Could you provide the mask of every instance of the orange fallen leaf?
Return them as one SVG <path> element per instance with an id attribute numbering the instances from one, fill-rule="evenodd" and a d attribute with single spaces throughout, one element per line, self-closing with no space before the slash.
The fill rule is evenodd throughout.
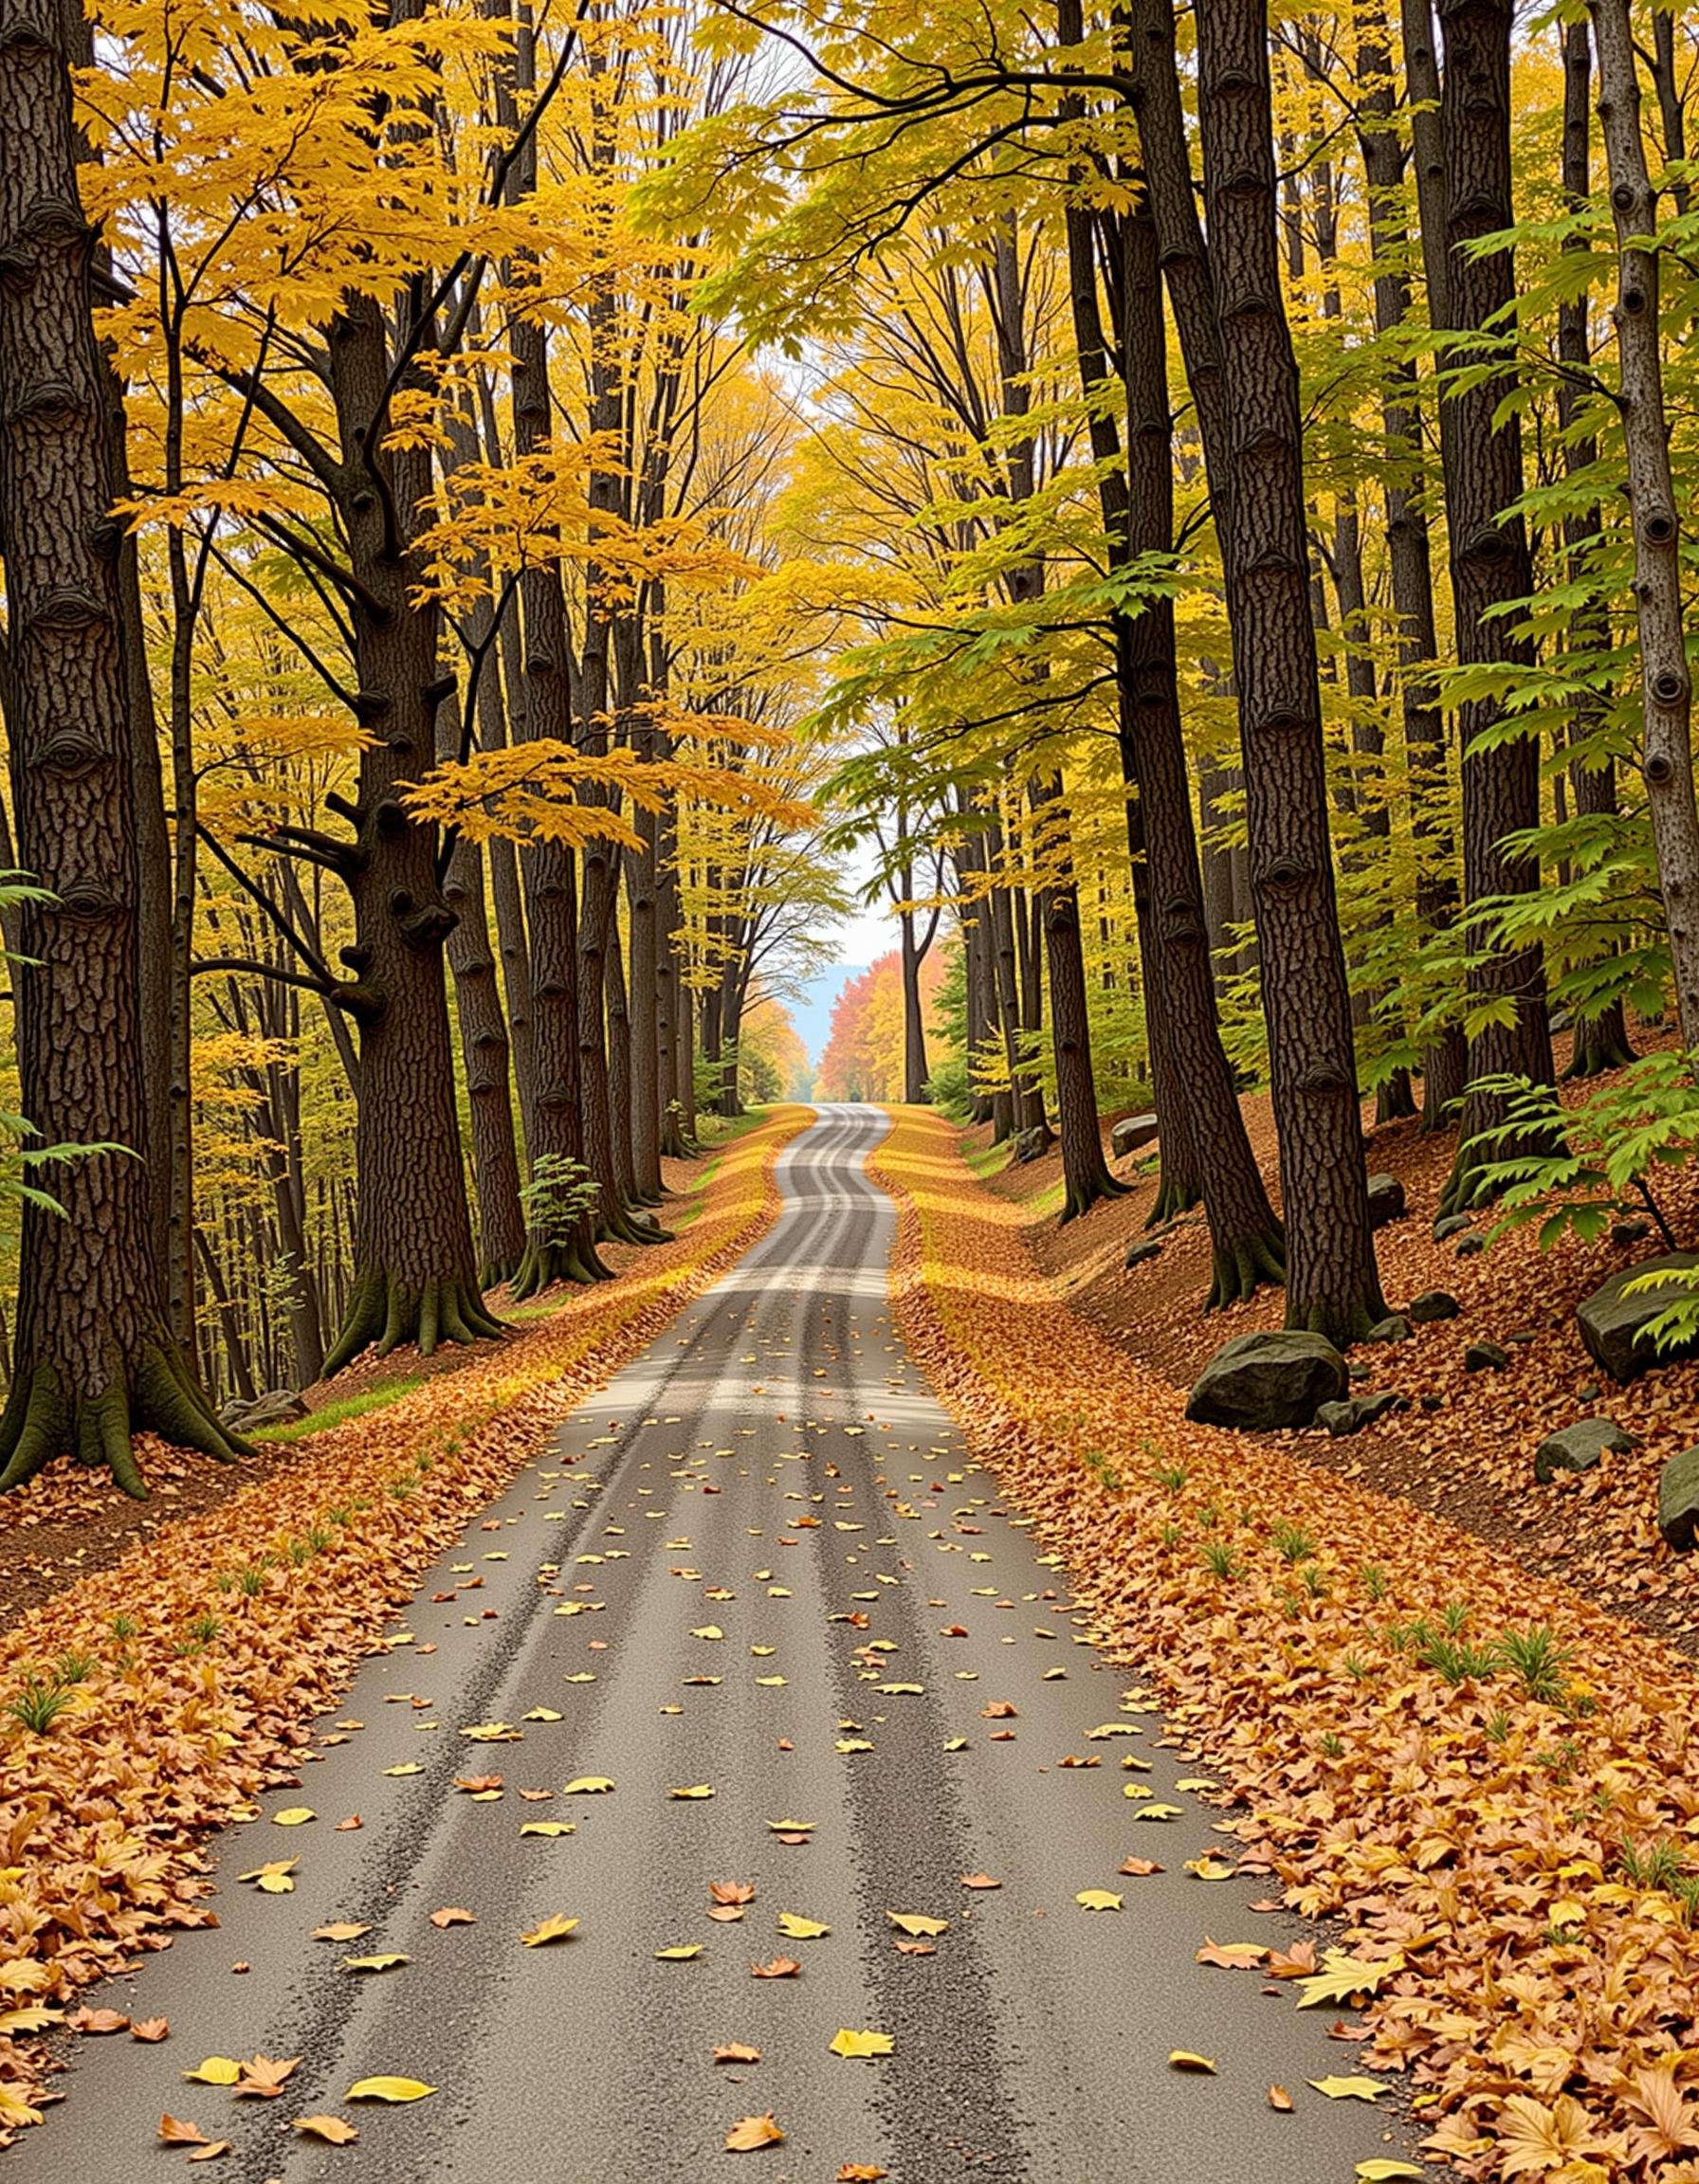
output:
<path id="1" fill-rule="evenodd" d="M 745 2117 L 733 2125 L 724 2141 L 725 2151 L 758 2150 L 784 2142 L 785 2134 L 771 2112 L 763 2115 Z"/>
<path id="2" fill-rule="evenodd" d="M 984 1873 L 961 1876 L 961 1885 L 967 1888 L 977 1890 L 990 1890 L 1001 1888 L 1002 1883 L 995 1879 Z"/>
<path id="3" fill-rule="evenodd" d="M 1222 1945 L 1206 1937 L 1206 1943 L 1196 1952 L 1196 1962 L 1226 1969 L 1253 1970 L 1260 1966 L 1268 1953 L 1263 1947 L 1246 1943 Z"/>
<path id="4" fill-rule="evenodd" d="M 161 2141 L 168 2144 L 203 2145 L 210 2143 L 198 2125 L 191 2121 L 175 2118 L 168 2112 L 162 2115 L 158 2135 Z"/>
<path id="5" fill-rule="evenodd" d="M 156 2044 L 165 2040 L 169 2033 L 169 2023 L 164 2017 L 132 2021 L 130 2029 L 132 2039 L 148 2044 Z"/>
<path id="6" fill-rule="evenodd" d="M 736 2043 L 728 2043 L 716 2048 L 713 2054 L 713 2060 L 716 2065 L 752 2065 L 761 2060 L 761 2051 L 755 2048 Z"/>
<path id="7" fill-rule="evenodd" d="M 274 2059 L 259 2053 L 243 2064 L 243 2075 L 233 2089 L 236 2097 L 276 2098 L 281 2094 L 286 2082 L 300 2066 L 301 2058 Z"/>
<path id="8" fill-rule="evenodd" d="M 292 2127 L 299 2134 L 337 2145 L 350 2144 L 358 2139 L 359 2128 L 333 2115 L 323 2114 L 295 2120 Z"/>
<path id="9" fill-rule="evenodd" d="M 127 2015 L 106 2008 L 96 2009 L 84 2007 L 67 2014 L 64 2022 L 68 2029 L 92 2035 L 110 2035 L 129 2028 L 130 2020 Z"/>
<path id="10" fill-rule="evenodd" d="M 475 1917 L 469 1910 L 453 1906 L 437 1909 L 429 1915 L 430 1923 L 440 1929 L 476 1922 Z"/>
<path id="11" fill-rule="evenodd" d="M 799 1975 L 802 1967 L 799 1961 L 782 1956 L 776 1956 L 765 1964 L 752 1965 L 752 1975 L 758 1978 L 776 1978 Z"/>
<path id="12" fill-rule="evenodd" d="M 981 1718 L 996 1720 L 1017 1718 L 1017 1709 L 1012 1702 L 1005 1701 L 993 1701 L 981 1709 Z"/>
<path id="13" fill-rule="evenodd" d="M 756 1900 L 757 1891 L 754 1884 L 734 1882 L 724 1883 L 710 1883 L 709 1894 L 716 1904 L 733 1906 L 746 1905 Z"/>
<path id="14" fill-rule="evenodd" d="M 1156 1861 L 1135 1857 L 1127 1857 L 1117 1869 L 1118 1874 L 1138 1877 L 1144 1877 L 1160 1873 L 1165 1869 Z"/>
<path id="15" fill-rule="evenodd" d="M 191 2153 L 188 2157 L 191 2162 L 206 2162 L 222 2157 L 232 2150 L 232 2142 L 226 2140 L 207 2142 Z"/>
<path id="16" fill-rule="evenodd" d="M 889 2174 L 886 2169 L 875 2164 L 846 2163 L 840 2167 L 836 2179 L 836 2184 L 878 2184 L 878 2180 L 886 2178 Z"/>
<path id="17" fill-rule="evenodd" d="M 359 1814 L 354 1813 L 336 1824 L 335 1831 L 340 1832 L 360 1830 L 363 1827 L 363 1820 Z"/>
<path id="18" fill-rule="evenodd" d="M 359 1938 L 372 1930 L 369 1924 L 352 1921 L 336 1921 L 313 1930 L 313 1938 L 337 1942 L 345 1942 Z"/>
<path id="19" fill-rule="evenodd" d="M 1292 2112 L 1294 2105 L 1292 2099 L 1285 2087 L 1277 2084 L 1273 2084 L 1269 2087 L 1268 2098 L 1270 2106 L 1276 2111 L 1285 2112 Z"/>

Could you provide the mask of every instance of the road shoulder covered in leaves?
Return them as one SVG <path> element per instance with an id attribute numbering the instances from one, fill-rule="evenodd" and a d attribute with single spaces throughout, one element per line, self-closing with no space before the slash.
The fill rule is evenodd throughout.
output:
<path id="1" fill-rule="evenodd" d="M 1062 1555 L 1101 1645 L 1157 1688 L 1250 1811 L 1237 1828 L 1247 1858 L 1273 1868 L 1304 1915 L 1341 1918 L 1373 2031 L 1365 2054 L 1405 2074 L 1428 2150 L 1472 2177 L 1541 2176 L 1580 2184 L 1656 2174 L 1662 2184 L 1699 2184 L 1699 1766 L 1691 1665 L 1452 1526 L 1306 1463 L 1281 1446 L 1187 1424 L 1178 1392 L 1071 1312 L 1024 1249 L 1021 1209 L 976 1183 L 947 1122 L 901 1109 L 871 1167 L 902 1210 L 891 1287 L 902 1332 L 977 1457 L 994 1467 Z"/>
<path id="2" fill-rule="evenodd" d="M 813 1118 L 807 1107 L 784 1106 L 723 1151 L 677 1240 L 648 1251 L 616 1280 L 570 1296 L 557 1310 L 440 1383 L 427 1383 L 382 1410 L 324 1430 L 290 1467 L 256 1480 L 208 1512 L 171 1524 L 112 1566 L 70 1585 L 0 1636 L 0 2142 L 39 2118 L 45 2091 L 36 2036 L 62 2022 L 61 2004 L 182 1927 L 216 1922 L 204 1904 L 202 1838 L 291 1772 L 313 1719 L 335 1700 L 424 1569 L 583 1401 L 759 1240 L 777 1214 L 775 1158 Z"/>

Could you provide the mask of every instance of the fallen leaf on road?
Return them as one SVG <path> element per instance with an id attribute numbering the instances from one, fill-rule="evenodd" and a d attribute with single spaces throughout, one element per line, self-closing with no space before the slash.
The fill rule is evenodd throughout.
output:
<path id="1" fill-rule="evenodd" d="M 164 2017 L 142 2020 L 132 2021 L 130 2028 L 132 2039 L 148 2044 L 156 2044 L 165 2040 L 169 2033 L 169 2023 Z"/>
<path id="2" fill-rule="evenodd" d="M 813 1830 L 817 1824 L 811 1820 L 783 1819 L 765 1823 L 770 1831 L 782 1835 L 805 1834 Z"/>
<path id="3" fill-rule="evenodd" d="M 379 2075 L 360 2080 L 354 2084 L 345 2098 L 350 2101 L 370 2099 L 392 2103 L 411 2102 L 431 2095 L 437 2090 L 434 2086 L 408 2077 L 389 2075 Z"/>
<path id="4" fill-rule="evenodd" d="M 210 2141 L 192 2151 L 188 2157 L 191 2162 L 206 2162 L 222 2157 L 232 2150 L 232 2142 L 226 2140 Z"/>
<path id="5" fill-rule="evenodd" d="M 710 1884 L 709 1892 L 714 1904 L 722 1906 L 743 1906 L 755 1901 L 757 1892 L 754 1884 L 733 1882 L 718 1882 Z"/>
<path id="6" fill-rule="evenodd" d="M 715 2048 L 712 2060 L 717 2065 L 752 2065 L 761 2061 L 761 2051 L 755 2048 L 736 2043 L 728 2043 Z"/>
<path id="7" fill-rule="evenodd" d="M 1216 2074 L 1215 2061 L 1192 2051 L 1175 2050 L 1169 2054 L 1168 2060 L 1170 2066 L 1178 2070 L 1207 2074 Z"/>
<path id="8" fill-rule="evenodd" d="M 407 1762 L 387 1768 L 383 1772 L 387 1777 L 400 1777 L 417 1774 L 423 1771 L 422 1763 L 414 1762 Z"/>
<path id="9" fill-rule="evenodd" d="M 989 1890 L 1001 1888 L 1002 1883 L 984 1873 L 960 1876 L 960 1885 L 975 1890 Z"/>
<path id="10" fill-rule="evenodd" d="M 239 1880 L 246 1883 L 255 1883 L 263 1892 L 273 1893 L 292 1892 L 295 1884 L 291 1876 L 299 1862 L 296 1858 L 278 1861 L 272 1861 L 239 1875 Z"/>
<path id="11" fill-rule="evenodd" d="M 381 1973 L 410 1962 L 411 1958 L 406 1953 L 391 1952 L 342 1959 L 344 1968 L 351 1971 L 366 1973 Z"/>
<path id="12" fill-rule="evenodd" d="M 831 1931 L 830 1925 L 787 1911 L 778 1915 L 777 1929 L 784 1938 L 795 1939 L 813 1939 L 827 1937 Z"/>
<path id="13" fill-rule="evenodd" d="M 1376 1962 L 1354 1958 L 1340 1951 L 1329 1951 L 1324 1956 L 1322 1972 L 1300 1980 L 1299 2009 L 1309 2009 L 1327 2002 L 1346 2002 L 1356 1993 L 1375 1993 L 1383 1980 L 1402 1968 L 1401 1956 Z"/>
<path id="14" fill-rule="evenodd" d="M 429 1916 L 430 1924 L 440 1929 L 476 1922 L 474 1915 L 468 1910 L 459 1907 L 445 1907 L 432 1912 Z"/>
<path id="15" fill-rule="evenodd" d="M 579 1923 L 576 1918 L 568 1919 L 557 1915 L 552 1915 L 541 1921 L 538 1926 L 521 1937 L 524 1945 L 533 1948 L 566 1940 L 573 1935 Z"/>
<path id="16" fill-rule="evenodd" d="M 337 2145 L 351 2144 L 359 2138 L 358 2128 L 337 2117 L 326 2114 L 311 2116 L 295 2120 L 292 2127 L 299 2134 Z"/>
<path id="17" fill-rule="evenodd" d="M 287 1827 L 303 1825 L 314 1820 L 317 1816 L 313 1810 L 303 1807 L 293 1807 L 279 1811 L 271 1816 L 273 1824 Z"/>
<path id="18" fill-rule="evenodd" d="M 1120 1874 L 1137 1877 L 1146 1877 L 1163 1872 L 1164 1868 L 1158 1862 L 1130 1856 L 1117 1869 Z"/>
<path id="19" fill-rule="evenodd" d="M 1162 1802 L 1154 1802 L 1142 1805 L 1131 1816 L 1139 1821 L 1171 1821 L 1182 1816 L 1182 1809 Z M 1129 1786 L 1124 1794 L 1131 1795 L 1135 1793 L 1135 1786 Z"/>
<path id="20" fill-rule="evenodd" d="M 69 2029 L 90 2035 L 110 2035 L 126 2029 L 131 2025 L 128 2015 L 104 2008 L 82 2008 L 69 2013 L 64 2022 Z"/>
<path id="21" fill-rule="evenodd" d="M 243 2066 L 235 2059 L 219 2056 L 209 2056 L 196 2069 L 183 2071 L 181 2075 L 185 2080 L 215 2085 L 228 2086 L 235 2084 L 243 2074 Z"/>
<path id="22" fill-rule="evenodd" d="M 521 1824 L 519 1832 L 521 1837 L 544 1837 L 553 1838 L 571 1834 L 576 1831 L 575 1824 L 553 1821 L 538 1821 Z"/>
<path id="23" fill-rule="evenodd" d="M 612 1778 L 601 1776 L 580 1776 L 563 1786 L 561 1795 L 600 1794 L 613 1792 L 615 1785 Z"/>
<path id="24" fill-rule="evenodd" d="M 1294 2103 L 1291 2097 L 1285 2087 L 1277 2084 L 1272 2084 L 1269 2089 L 1268 2097 L 1270 2107 L 1280 2112 L 1292 2112 Z"/>
<path id="25" fill-rule="evenodd" d="M 1315 1943 L 1309 1939 L 1296 1944 L 1290 1951 L 1271 1951 L 1268 1968 L 1270 1976 L 1277 1978 L 1296 1978 L 1315 1973 L 1317 1960 Z"/>
<path id="26" fill-rule="evenodd" d="M 1355 2099 L 1372 2102 L 1388 2088 L 1385 2084 L 1361 2076 L 1343 2077 L 1331 2075 L 1324 2079 L 1307 2081 L 1315 2089 L 1330 2099 Z"/>
<path id="27" fill-rule="evenodd" d="M 1006 1701 L 993 1701 L 980 1710 L 982 1718 L 997 1720 L 1017 1718 L 1017 1709 L 1013 1703 Z"/>
<path id="28" fill-rule="evenodd" d="M 1119 1894 L 1100 1889 L 1087 1889 L 1076 1894 L 1075 1902 L 1088 1911 L 1099 1912 L 1109 1911 L 1120 1912 L 1124 1907 L 1124 1900 Z"/>
<path id="29" fill-rule="evenodd" d="M 699 1801 L 712 1798 L 715 1794 L 714 1789 L 706 1783 L 683 1787 L 675 1787 L 669 1790 L 669 1798 L 674 1801 Z"/>
<path id="30" fill-rule="evenodd" d="M 752 1966 L 752 1975 L 758 1978 L 779 1978 L 798 1975 L 802 1968 L 799 1961 L 782 1956 L 776 1956 L 766 1964 Z"/>
<path id="31" fill-rule="evenodd" d="M 1251 1944 L 1217 1944 L 1207 1936 L 1205 1945 L 1196 1952 L 1196 1962 L 1227 1969 L 1251 1970 L 1259 1967 L 1269 1953 L 1264 1947 Z"/>
<path id="32" fill-rule="evenodd" d="M 1415 2184 L 1420 2184 L 1427 2172 L 1407 2162 L 1394 2158 L 1375 2157 L 1358 2164 L 1353 2175 L 1363 2184 L 1397 2184 L 1397 2180 L 1415 2180 Z"/>
<path id="33" fill-rule="evenodd" d="M 504 1777 L 499 1774 L 466 1777 L 457 1775 L 453 1777 L 453 1787 L 456 1791 L 475 1795 L 491 1792 L 499 1792 L 502 1787 Z"/>
<path id="34" fill-rule="evenodd" d="M 233 2088 L 234 2097 L 277 2098 L 300 2066 L 301 2058 L 275 2059 L 258 2053 L 242 2064 L 240 2076 Z"/>
<path id="35" fill-rule="evenodd" d="M 210 2143 L 195 2122 L 174 2118 L 168 2112 L 162 2115 L 157 2137 L 166 2144 L 203 2145 Z"/>
<path id="36" fill-rule="evenodd" d="M 905 1935 L 916 1938 L 934 1937 L 943 1934 L 949 1926 L 949 1920 L 933 1918 L 917 1914 L 900 1914 L 887 1911 L 886 1916 L 890 1923 Z"/>
<path id="37" fill-rule="evenodd" d="M 359 1814 L 354 1813 L 336 1824 L 335 1831 L 342 1832 L 349 1831 L 357 1831 L 363 1828 L 363 1820 Z"/>
<path id="38" fill-rule="evenodd" d="M 835 2184 L 879 2184 L 879 2180 L 886 2178 L 890 2173 L 879 2165 L 847 2163 L 842 2166 L 837 2174 Z"/>
<path id="39" fill-rule="evenodd" d="M 745 2151 L 758 2150 L 784 2142 L 785 2133 L 771 2114 L 742 2118 L 729 2131 L 724 2141 L 725 2151 Z"/>
<path id="40" fill-rule="evenodd" d="M 1233 1879 L 1237 1868 L 1206 1854 L 1200 1858 L 1184 1862 L 1184 1869 L 1194 1877 L 1206 1882 L 1218 1882 Z"/>
<path id="41" fill-rule="evenodd" d="M 654 1952 L 655 1960 L 667 1962 L 694 1960 L 703 1955 L 702 1944 L 684 1944 L 666 1947 Z"/>
<path id="42" fill-rule="evenodd" d="M 855 2030 L 842 2028 L 829 2044 L 830 2051 L 846 2059 L 868 2059 L 889 2055 L 895 2050 L 893 2035 L 871 2029 Z"/>

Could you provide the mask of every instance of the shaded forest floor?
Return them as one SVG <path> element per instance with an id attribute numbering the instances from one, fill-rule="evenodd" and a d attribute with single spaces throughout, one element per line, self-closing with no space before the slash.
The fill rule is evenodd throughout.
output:
<path id="1" fill-rule="evenodd" d="M 1371 1101 L 1363 1107 L 1370 1171 L 1394 1173 L 1405 1186 L 1408 1213 L 1377 1233 L 1382 1285 L 1392 1311 L 1428 1288 L 1447 1289 L 1463 1307 L 1455 1320 L 1416 1327 L 1410 1341 L 1359 1348 L 1351 1359 L 1370 1372 L 1360 1392 L 1396 1387 L 1413 1406 L 1345 1440 L 1316 1430 L 1271 1435 L 1303 1459 L 1442 1516 L 1506 1552 L 1531 1573 L 1560 1582 L 1699 1655 L 1699 1556 L 1678 1556 L 1664 1545 L 1655 1524 L 1658 1472 L 1669 1456 L 1699 1441 L 1699 1361 L 1671 1364 L 1619 1388 L 1586 1355 L 1573 1318 L 1575 1304 L 1611 1275 L 1663 1249 L 1655 1234 L 1634 1244 L 1564 1242 L 1543 1253 L 1530 1228 L 1507 1234 L 1474 1256 L 1456 1257 L 1456 1237 L 1435 1244 L 1431 1229 L 1455 1149 L 1454 1132 L 1424 1137 L 1416 1120 L 1374 1127 Z M 1206 1356 L 1233 1335 L 1282 1324 L 1282 1294 L 1271 1289 L 1218 1315 L 1201 1311 L 1210 1278 L 1209 1244 L 1201 1211 L 1186 1216 L 1156 1259 L 1128 1271 L 1125 1248 L 1143 1236 L 1157 1184 L 1148 1152 L 1110 1165 L 1133 1188 L 1127 1197 L 1059 1228 L 1060 1152 L 1023 1167 L 992 1167 L 986 1128 L 968 1131 L 965 1146 L 992 1190 L 1023 1213 L 1022 1239 L 1072 1309 L 1175 1386 L 1188 1386 Z M 1630 1453 L 1605 1455 L 1598 1470 L 1537 1485 L 1533 1450 L 1550 1431 L 1591 1415 L 1609 1416 L 1637 1440 Z M 1659 1187 L 1677 1241 L 1699 1242 L 1699 1171 L 1684 1172 Z M 1260 1093 L 1243 1101 L 1252 1145 L 1276 1194 L 1277 1159 L 1270 1101 Z M 1464 1350 L 1485 1340 L 1509 1351 L 1503 1371 L 1465 1374 Z M 1485 1235 L 1494 1216 L 1481 1211 L 1472 1226 Z"/>
<path id="2" fill-rule="evenodd" d="M 151 1499 L 138 1503 L 115 1487 L 109 1474 L 64 1463 L 52 1465 L 27 1486 L 0 1499 L 0 1632 L 76 1580 L 115 1564 L 131 1547 L 155 1538 L 186 1519 L 211 1511 L 260 1480 L 286 1475 L 323 1449 L 322 1433 L 345 1420 L 388 1409 L 420 1387 L 485 1365 L 563 1313 L 580 1312 L 609 1292 L 557 1286 L 508 1313 L 504 1288 L 490 1293 L 493 1307 L 514 1329 L 507 1344 L 445 1345 L 427 1359 L 411 1345 L 356 1359 L 342 1374 L 302 1391 L 310 1418 L 257 1439 L 254 1458 L 232 1465 L 139 1435 L 137 1445 Z M 671 1196 L 657 1212 L 665 1227 L 685 1238 L 685 1247 L 606 1245 L 602 1254 L 617 1280 L 646 1270 L 665 1278 L 687 1267 L 689 1228 L 700 1215 L 725 1147 L 767 1118 L 759 1112 L 729 1126 L 698 1159 L 664 1161 L 664 1180 Z"/>

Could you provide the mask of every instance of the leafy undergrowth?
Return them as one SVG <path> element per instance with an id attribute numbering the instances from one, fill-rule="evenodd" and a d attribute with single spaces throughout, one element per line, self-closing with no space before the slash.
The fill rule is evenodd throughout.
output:
<path id="1" fill-rule="evenodd" d="M 1274 1440 L 1239 1438 L 1183 1420 L 1183 1394 L 1070 1310 L 1022 1247 L 1023 1210 L 976 1184 L 945 1122 L 908 1110 L 872 1163 L 903 1207 L 892 1287 L 904 1335 L 978 1456 L 1004 1477 L 1067 1564 L 1102 1645 L 1159 1687 L 1171 1714 L 1209 1749 L 1250 1814 L 1234 1823 L 1248 1861 L 1278 1874 L 1295 1908 L 1344 1920 L 1378 2064 L 1404 2070 L 1428 2149 L 1473 2178 L 1537 2176 L 1581 2184 L 1656 2174 L 1663 2184 L 1699 2183 L 1699 2051 L 1690 2044 L 1699 1992 L 1699 1758 L 1689 1663 L 1451 1524 L 1309 1465 Z"/>
<path id="2" fill-rule="evenodd" d="M 1416 1327 L 1409 1342 L 1356 1350 L 1374 1388 L 1397 1388 L 1414 1407 L 1342 1442 L 1310 1432 L 1298 1445 L 1308 1461 L 1339 1469 L 1477 1533 L 1539 1575 L 1557 1578 L 1691 1652 L 1699 1654 L 1699 1556 L 1675 1556 L 1664 1545 L 1655 1523 L 1659 1472 L 1672 1454 L 1699 1443 L 1699 1361 L 1677 1361 L 1619 1387 L 1586 1354 L 1574 1320 L 1575 1304 L 1609 1277 L 1665 1249 L 1657 1236 L 1584 1244 L 1570 1236 L 1543 1253 L 1531 1227 L 1505 1234 L 1477 1255 L 1458 1257 L 1459 1238 L 1435 1243 L 1431 1230 L 1455 1149 L 1453 1133 L 1424 1137 L 1414 1120 L 1370 1128 L 1371 1101 L 1363 1108 L 1370 1169 L 1394 1172 L 1404 1185 L 1410 1212 L 1376 1237 L 1384 1292 L 1395 1310 L 1431 1287 L 1451 1291 L 1461 1306 L 1457 1319 Z M 1020 1203 L 1028 1242 L 1040 1267 L 1066 1288 L 1074 1308 L 1169 1381 L 1190 1383 L 1202 1357 L 1229 1337 L 1282 1323 L 1283 1293 L 1270 1289 L 1218 1316 L 1201 1313 L 1211 1276 L 1208 1234 L 1200 1214 L 1191 1215 L 1166 1238 L 1160 1258 L 1127 1271 L 1125 1247 L 1143 1235 L 1156 1184 L 1140 1176 L 1131 1194 L 1062 1228 L 1044 1214 L 1045 1193 L 1060 1156 L 1053 1152 L 1039 1162 L 998 1172 L 990 1187 Z M 1610 1417 L 1636 1441 L 1630 1450 L 1608 1453 L 1596 1470 L 1536 1484 L 1533 1450 L 1551 1431 L 1594 1414 Z M 1657 1190 L 1678 1241 L 1699 1241 L 1699 1163 L 1660 1175 Z M 1252 1147 L 1267 1175 L 1277 1174 L 1277 1154 L 1268 1096 L 1254 1093 L 1242 1101 Z M 1463 1363 L 1467 1347 L 1491 1341 L 1508 1353 L 1502 1371 L 1470 1374 Z M 1570 1101 L 1586 1097 L 1601 1080 L 1562 1088 Z M 1491 1210 L 1473 1216 L 1476 1238 L 1492 1229 Z M 1115 1163 L 1117 1174 L 1136 1173 L 1137 1162 Z"/>
<path id="3" fill-rule="evenodd" d="M 777 1211 L 772 1160 L 813 1111 L 783 1107 L 722 1153 L 695 1217 L 674 1243 L 647 1250 L 619 1280 L 571 1295 L 548 1320 L 479 1355 L 453 1374 L 451 1404 L 429 1382 L 375 1411 L 324 1429 L 290 1463 L 132 1548 L 116 1565 L 71 1583 L 0 1637 L 0 2138 L 39 2119 L 43 2086 L 29 2035 L 57 2021 L 56 2005 L 180 1927 L 207 1923 L 200 1839 L 265 1785 L 286 1778 L 314 1717 L 334 1700 L 421 1572 L 592 1391 L 657 1335 L 677 1311 L 746 1251 Z"/>

